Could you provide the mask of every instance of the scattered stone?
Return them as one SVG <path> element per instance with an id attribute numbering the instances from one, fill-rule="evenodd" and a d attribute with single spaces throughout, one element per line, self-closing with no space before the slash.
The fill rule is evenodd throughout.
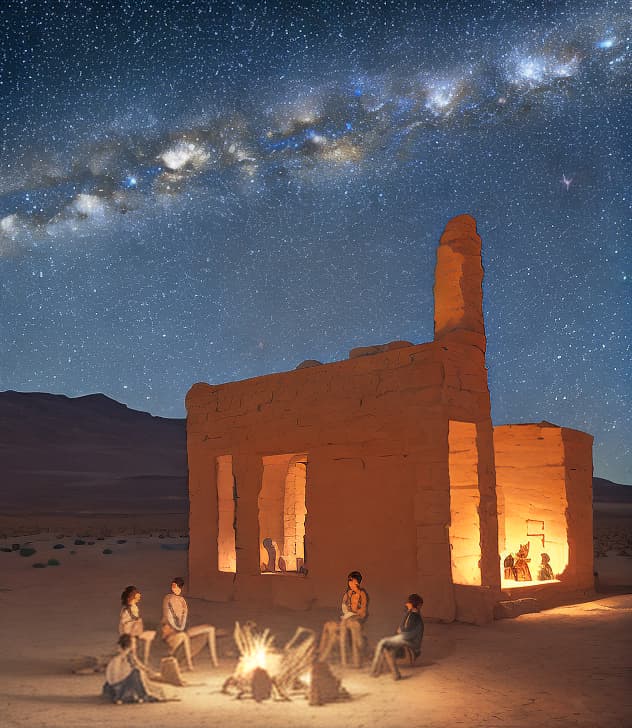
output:
<path id="1" fill-rule="evenodd" d="M 520 598 L 514 600 L 500 601 L 494 608 L 494 619 L 514 618 L 523 614 L 540 612 L 540 608 L 535 598 Z"/>
<path id="2" fill-rule="evenodd" d="M 88 675 L 96 673 L 103 673 L 109 661 L 113 655 L 104 655 L 99 657 L 91 656 L 84 656 L 71 659 L 71 671 L 75 674 L 84 675 Z"/>
<path id="3" fill-rule="evenodd" d="M 182 677 L 176 657 L 171 656 L 169 657 L 162 658 L 160 665 L 160 681 L 163 682 L 178 686 L 183 686 L 186 684 Z"/>
<path id="4" fill-rule="evenodd" d="M 58 543 L 53 546 L 53 549 L 64 549 L 65 547 L 65 545 L 60 543 Z"/>
<path id="5" fill-rule="evenodd" d="M 317 662 L 312 666 L 308 697 L 309 705 L 321 705 L 339 700 L 345 700 L 350 698 L 349 693 L 341 685 L 341 681 L 332 672 L 328 664 L 324 662 Z"/>

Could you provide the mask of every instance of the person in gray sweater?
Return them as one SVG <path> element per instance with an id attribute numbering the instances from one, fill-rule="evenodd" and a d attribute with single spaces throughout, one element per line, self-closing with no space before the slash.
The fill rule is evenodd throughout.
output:
<path id="1" fill-rule="evenodd" d="M 420 612 L 423 601 L 422 597 L 417 594 L 410 594 L 405 604 L 406 612 L 395 634 L 381 639 L 377 645 L 372 664 L 370 674 L 375 677 L 381 674 L 384 663 L 388 666 L 393 676 L 397 680 L 402 678 L 395 660 L 397 653 L 403 646 L 411 649 L 416 658 L 420 653 L 424 629 L 423 619 Z"/>

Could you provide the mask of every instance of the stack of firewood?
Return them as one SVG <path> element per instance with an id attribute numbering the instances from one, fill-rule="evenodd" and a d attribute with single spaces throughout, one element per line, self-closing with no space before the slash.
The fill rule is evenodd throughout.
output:
<path id="1" fill-rule="evenodd" d="M 315 632 L 300 626 L 288 643 L 279 651 L 273 648 L 274 638 L 266 628 L 262 633 L 257 633 L 255 623 L 248 623 L 243 627 L 236 621 L 234 633 L 234 638 L 240 653 L 240 657 L 234 672 L 225 682 L 222 689 L 225 693 L 235 688 L 238 698 L 252 697 L 258 702 L 273 696 L 277 699 L 290 700 L 292 694 L 301 693 L 304 697 L 309 687 L 303 678 L 309 674 L 314 661 L 315 645 Z"/>

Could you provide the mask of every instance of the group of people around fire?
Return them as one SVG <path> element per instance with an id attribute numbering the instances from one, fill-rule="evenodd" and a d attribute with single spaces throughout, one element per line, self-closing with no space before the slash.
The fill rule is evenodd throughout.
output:
<path id="1" fill-rule="evenodd" d="M 151 681 L 160 676 L 148 667 L 149 648 L 156 635 L 155 631 L 145 629 L 139 605 L 142 595 L 136 586 L 130 585 L 122 591 L 119 627 L 118 652 L 109 662 L 106 668 L 103 695 L 115 704 L 153 702 L 165 699 L 164 692 Z M 353 667 L 360 667 L 366 644 L 364 625 L 368 615 L 369 596 L 362 586 L 362 573 L 353 570 L 348 575 L 341 602 L 341 617 L 324 623 L 318 650 L 318 660 L 325 662 L 335 646 L 339 646 L 341 662 L 345 662 L 347 645 L 350 641 Z M 188 605 L 183 595 L 184 579 L 176 576 L 171 583 L 169 592 L 163 597 L 160 636 L 166 644 L 170 656 L 178 655 L 185 669 L 194 670 L 192 658 L 207 645 L 214 665 L 218 664 L 215 642 L 215 628 L 207 624 L 187 629 Z M 424 624 L 421 614 L 422 596 L 412 592 L 405 600 L 405 612 L 395 634 L 382 638 L 377 644 L 371 664 L 370 674 L 376 678 L 387 667 L 395 679 L 401 678 L 397 662 L 397 657 L 407 654 L 414 660 L 420 655 Z M 141 647 L 144 653 L 144 660 L 139 657 Z"/>
<path id="2" fill-rule="evenodd" d="M 105 674 L 106 680 L 103 690 L 104 696 L 116 704 L 129 703 L 155 702 L 164 699 L 163 691 L 151 680 L 160 677 L 147 666 L 149 649 L 157 631 L 145 629 L 139 605 L 142 597 L 140 590 L 131 584 L 122 591 L 118 629 L 119 633 L 118 652 L 108 663 Z M 171 581 L 170 592 L 163 597 L 160 636 L 166 644 L 170 655 L 181 652 L 185 670 L 194 670 L 192 659 L 207 643 L 213 665 L 218 665 L 215 643 L 215 628 L 207 624 L 187 629 L 188 615 L 188 605 L 182 593 L 185 580 L 181 577 L 176 577 Z M 140 659 L 138 653 L 142 646 L 145 659 Z"/>

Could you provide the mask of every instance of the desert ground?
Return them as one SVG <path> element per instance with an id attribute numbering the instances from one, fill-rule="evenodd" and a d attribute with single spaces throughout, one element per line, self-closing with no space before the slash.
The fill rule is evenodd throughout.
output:
<path id="1" fill-rule="evenodd" d="M 120 591 L 128 584 L 137 584 L 143 595 L 141 606 L 146 625 L 155 626 L 159 620 L 161 599 L 174 575 L 186 574 L 186 537 L 183 532 L 98 534 L 99 530 L 19 535 L 5 531 L 0 547 L 30 544 L 36 553 L 25 557 L 17 551 L 0 551 L 0 596 L 2 657 L 0 661 L 0 725 L 10 728 L 112 728 L 144 722 L 152 726 L 299 726 L 411 728 L 418 726 L 529 726 L 622 726 L 632 724 L 632 558 L 621 554 L 621 540 L 628 538 L 632 512 L 612 506 L 597 530 L 604 556 L 595 559 L 602 591 L 589 602 L 568 605 L 480 627 L 461 624 L 426 623 L 422 657 L 414 667 L 402 665 L 403 680 L 396 682 L 388 675 L 371 679 L 367 667 L 357 670 L 332 665 L 352 699 L 312 708 L 303 697 L 288 702 L 240 700 L 220 692 L 224 680 L 234 669 L 237 654 L 230 635 L 222 639 L 220 668 L 213 668 L 206 653 L 196 657 L 196 671 L 184 674 L 188 685 L 170 689 L 180 700 L 156 704 L 116 706 L 101 701 L 102 674 L 77 675 L 70 671 L 77 658 L 112 653 L 116 639 Z M 297 612 L 254 604 L 218 603 L 190 599 L 190 624 L 209 622 L 232 633 L 234 621 L 254 620 L 262 627 L 270 627 L 281 646 L 299 625 L 317 629 L 336 613 L 326 609 Z M 395 630 L 403 606 L 395 600 L 392 607 L 370 616 L 366 626 L 370 643 Z M 165 649 L 157 637 L 150 660 L 156 669 Z M 33 563 L 45 563 L 55 558 L 60 564 L 33 569 Z M 85 543 L 75 544 L 78 532 Z"/>

